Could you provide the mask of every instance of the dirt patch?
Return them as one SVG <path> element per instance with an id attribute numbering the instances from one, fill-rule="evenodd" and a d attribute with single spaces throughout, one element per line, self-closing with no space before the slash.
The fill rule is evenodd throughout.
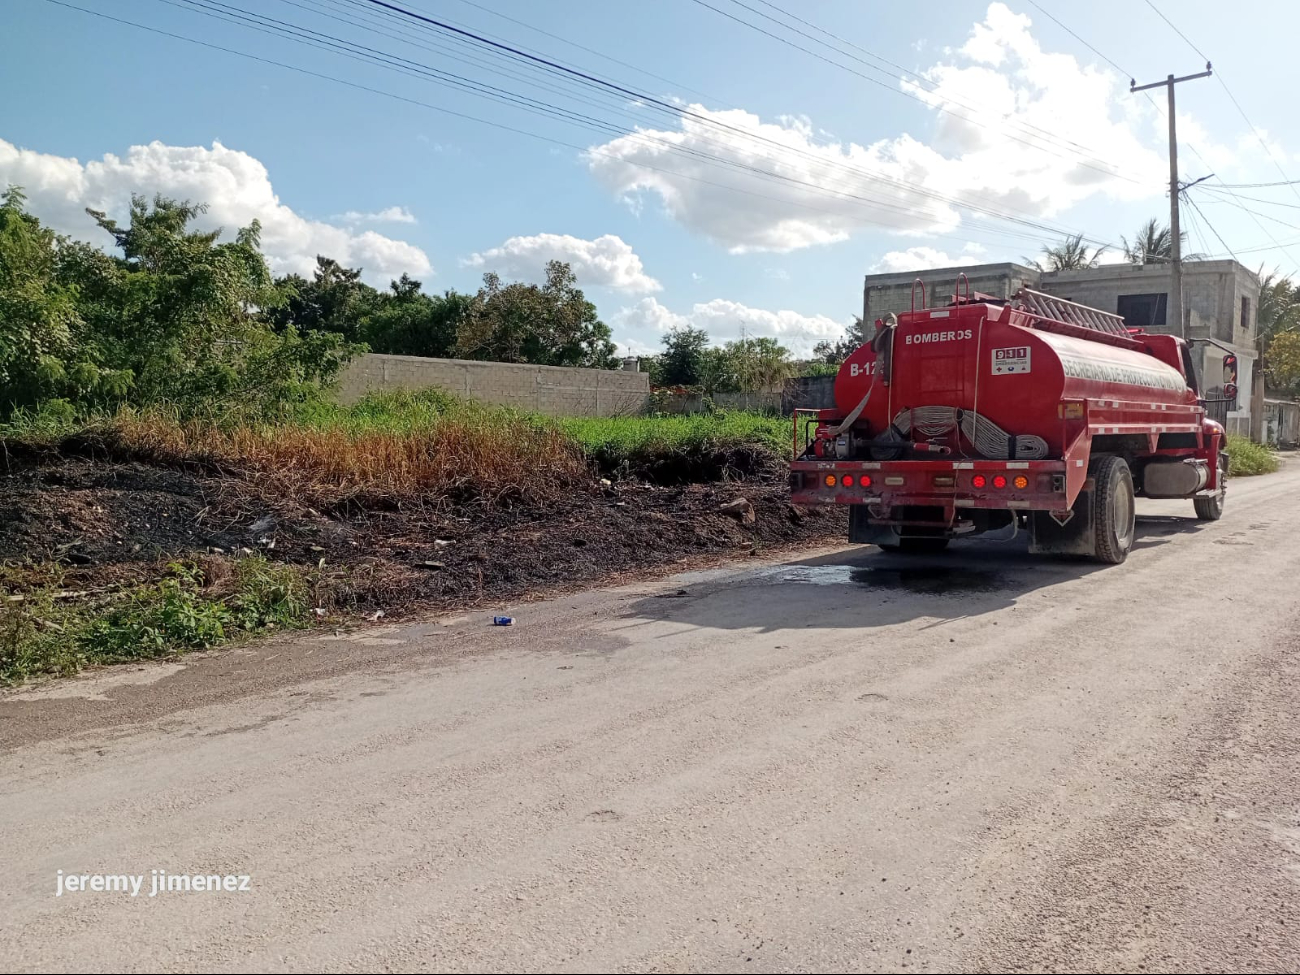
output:
<path id="1" fill-rule="evenodd" d="M 404 504 L 382 511 L 358 509 L 322 512 L 293 501 L 265 497 L 256 481 L 138 463 L 117 463 L 65 457 L 14 463 L 0 478 L 0 562 L 60 563 L 67 587 L 94 587 L 149 578 L 177 558 L 202 558 L 209 563 L 255 552 L 311 570 L 319 604 L 346 613 L 383 609 L 386 616 L 507 599 L 603 580 L 630 571 L 673 568 L 695 556 L 726 555 L 845 537 L 847 519 L 842 511 L 791 508 L 783 481 L 768 477 L 721 483 L 662 486 L 633 481 L 566 492 L 545 505 L 466 505 Z M 718 511 L 721 505 L 738 497 L 746 497 L 755 507 L 752 525 Z"/>

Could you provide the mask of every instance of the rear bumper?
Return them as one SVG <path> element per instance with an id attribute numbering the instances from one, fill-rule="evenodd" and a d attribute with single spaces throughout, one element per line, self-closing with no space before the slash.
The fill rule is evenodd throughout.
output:
<path id="1" fill-rule="evenodd" d="M 872 523 L 896 525 L 912 524 L 934 526 L 951 525 L 963 509 L 978 509 L 1065 512 L 1070 509 L 1066 460 L 1009 461 L 929 459 L 889 461 L 838 461 L 798 460 L 790 465 L 791 502 L 804 505 L 831 504 L 866 505 Z M 920 519 L 904 509 L 928 509 Z"/>

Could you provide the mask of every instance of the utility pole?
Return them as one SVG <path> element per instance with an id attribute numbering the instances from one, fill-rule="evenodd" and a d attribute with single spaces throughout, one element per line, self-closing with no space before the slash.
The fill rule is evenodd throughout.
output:
<path id="1" fill-rule="evenodd" d="M 1137 87 L 1135 80 L 1131 80 L 1131 94 L 1162 86 L 1167 86 L 1169 141 L 1170 185 L 1171 277 L 1171 287 L 1168 302 L 1170 315 L 1177 326 L 1178 332 L 1185 340 L 1189 338 L 1187 321 L 1184 316 L 1183 303 L 1181 248 L 1181 236 L 1179 216 L 1179 194 L 1175 102 L 1175 87 L 1178 83 L 1212 76 L 1212 66 L 1208 61 L 1204 72 L 1181 77 L 1170 74 L 1166 80 Z"/>

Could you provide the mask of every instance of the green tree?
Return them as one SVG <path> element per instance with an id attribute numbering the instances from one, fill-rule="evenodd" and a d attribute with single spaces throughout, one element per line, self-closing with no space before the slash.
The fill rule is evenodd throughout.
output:
<path id="1" fill-rule="evenodd" d="M 1033 267 L 1041 271 L 1054 271 L 1083 269 L 1095 267 L 1100 264 L 1100 259 L 1106 248 L 1102 245 L 1091 251 L 1083 241 L 1083 233 L 1068 237 L 1054 245 L 1045 245 L 1042 250 L 1043 256 L 1042 260 L 1026 258 L 1027 262 Z"/>
<path id="2" fill-rule="evenodd" d="M 725 349 L 731 359 L 738 387 L 744 391 L 768 390 L 778 388 L 795 374 L 796 368 L 789 350 L 772 337 L 755 337 L 727 343 Z"/>
<path id="3" fill-rule="evenodd" d="M 1293 395 L 1300 390 L 1300 332 L 1294 331 L 1280 332 L 1273 337 L 1266 360 L 1266 374 L 1270 385 L 1276 389 Z"/>
<path id="4" fill-rule="evenodd" d="M 1257 273 L 1260 284 L 1260 292 L 1257 304 L 1257 347 L 1262 359 L 1267 386 L 1280 392 L 1294 393 L 1300 385 L 1292 369 L 1293 357 L 1293 337 L 1300 334 L 1300 290 L 1288 279 L 1279 277 L 1276 271 L 1265 274 L 1262 267 Z"/>
<path id="5" fill-rule="evenodd" d="M 833 343 L 827 340 L 817 343 L 814 347 L 814 362 L 832 365 L 839 365 L 855 351 L 867 342 L 863 320 L 860 316 L 854 315 L 852 324 L 841 339 Z"/>
<path id="6" fill-rule="evenodd" d="M 139 196 L 132 199 L 129 222 L 122 226 L 99 211 L 87 211 L 116 244 L 117 255 L 52 235 L 22 210 L 21 193 L 6 194 L 1 237 L 8 252 L 0 263 L 0 349 L 17 349 L 22 376 L 6 382 L 3 395 L 6 410 L 63 397 L 82 408 L 169 403 L 187 412 L 275 409 L 289 401 L 315 395 L 356 349 L 336 334 L 302 338 L 291 325 L 277 335 L 262 316 L 278 307 L 283 293 L 275 287 L 259 248 L 259 224 L 238 230 L 233 241 L 222 242 L 220 231 L 198 232 L 190 226 L 204 207 L 157 197 L 151 204 Z"/>
<path id="7" fill-rule="evenodd" d="M 717 393 L 736 392 L 741 390 L 740 381 L 735 359 L 727 348 L 707 347 L 703 352 L 700 364 L 699 385 L 705 395 L 712 396 Z"/>
<path id="8" fill-rule="evenodd" d="M 345 268 L 334 259 L 318 255 L 312 279 L 308 280 L 297 274 L 286 275 L 275 282 L 282 296 L 268 313 L 268 320 L 279 330 L 292 326 L 303 332 L 314 331 L 338 333 L 350 342 L 359 339 L 362 321 L 378 307 L 380 295 L 375 289 L 361 280 L 362 268 Z"/>
<path id="9" fill-rule="evenodd" d="M 88 377 L 73 362 L 75 329 L 80 325 L 75 290 L 57 280 L 60 247 L 65 242 L 24 210 L 25 197 L 20 188 L 10 186 L 0 199 L 0 404 L 7 408 L 30 405 L 44 397 L 64 395 L 69 384 Z"/>
<path id="10" fill-rule="evenodd" d="M 656 371 L 652 378 L 657 386 L 700 386 L 703 363 L 709 340 L 707 332 L 702 329 L 686 327 L 673 329 L 663 336 L 664 351 L 657 359 Z"/>
<path id="11" fill-rule="evenodd" d="M 602 368 L 616 368 L 619 363 L 609 327 L 599 319 L 595 307 L 576 286 L 576 277 L 567 262 L 548 261 L 545 284 L 541 286 L 519 282 L 503 285 L 496 274 L 488 273 L 460 327 L 456 347 L 460 357 L 493 361 Z"/>
<path id="12" fill-rule="evenodd" d="M 1168 224 L 1160 224 L 1156 218 L 1152 218 L 1142 225 L 1132 243 L 1125 237 L 1121 237 L 1125 259 L 1130 263 L 1137 265 L 1144 265 L 1150 263 L 1169 263 L 1172 259 L 1172 233 Z M 1189 234 L 1185 231 L 1181 231 L 1180 238 L 1183 260 L 1203 260 L 1203 254 L 1185 252 Z"/>
<path id="13" fill-rule="evenodd" d="M 404 274 L 400 280 L 392 282 L 390 291 L 379 295 L 371 310 L 361 319 L 358 335 L 372 351 L 381 353 L 445 358 L 454 352 L 461 323 L 468 317 L 473 304 L 473 296 L 450 291 L 441 296 L 432 296 L 424 293 L 420 282 Z"/>

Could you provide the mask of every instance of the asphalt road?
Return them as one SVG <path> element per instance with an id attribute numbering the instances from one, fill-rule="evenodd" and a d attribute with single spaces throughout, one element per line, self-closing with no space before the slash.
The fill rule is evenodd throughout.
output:
<path id="1" fill-rule="evenodd" d="M 1300 464 L 1277 476 L 1232 482 L 1224 520 L 1198 524 L 1188 503 L 1142 504 L 1139 544 L 1125 566 L 1108 568 L 1030 558 L 1021 541 L 972 543 L 936 558 L 903 559 L 852 547 L 512 607 L 514 628 L 487 627 L 493 607 L 463 618 L 274 643 L 169 664 L 121 668 L 0 698 L 0 958 L 9 970 L 124 971 L 1296 971 L 1300 964 L 1300 527 Z M 249 890 L 147 893 L 153 871 L 249 878 Z M 144 876 L 142 893 L 56 891 L 60 872 Z"/>

